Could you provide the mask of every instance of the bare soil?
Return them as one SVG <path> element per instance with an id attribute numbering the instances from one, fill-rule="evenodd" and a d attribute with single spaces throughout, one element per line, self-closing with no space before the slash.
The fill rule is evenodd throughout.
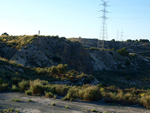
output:
<path id="1" fill-rule="evenodd" d="M 3 109 L 13 108 L 14 109 L 18 109 L 19 111 L 19 113 L 92 113 L 91 109 L 98 111 L 96 112 L 103 113 L 105 110 L 106 112 L 107 113 L 150 113 L 150 109 L 146 109 L 138 105 L 130 106 L 126 106 L 114 105 L 106 104 L 101 101 L 93 102 L 75 101 L 69 102 L 71 101 L 63 101 L 60 99 L 54 99 L 38 96 L 26 96 L 25 94 L 21 93 L 14 93 L 11 92 L 7 93 L 0 93 L 0 111 L 1 113 Z M 13 101 L 14 98 L 14 100 L 17 99 L 21 101 L 19 102 Z M 54 103 L 57 105 L 53 106 L 52 107 L 52 103 Z M 67 110 L 66 106 L 70 106 L 69 107 Z M 32 102 L 29 102 L 29 100 L 32 100 Z"/>

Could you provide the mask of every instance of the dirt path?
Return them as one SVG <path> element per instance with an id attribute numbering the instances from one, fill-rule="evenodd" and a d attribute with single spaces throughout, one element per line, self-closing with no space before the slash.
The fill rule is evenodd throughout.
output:
<path id="1" fill-rule="evenodd" d="M 43 97 L 35 96 L 27 96 L 21 93 L 0 93 L 0 109 L 9 109 L 7 108 L 19 109 L 20 112 L 18 113 L 91 113 L 92 108 L 98 112 L 102 112 L 107 111 L 107 113 L 150 113 L 150 110 L 142 108 L 129 107 L 125 107 L 106 105 L 99 102 L 94 102 L 90 103 L 84 102 L 77 102 L 63 101 L 59 99 L 51 99 Z M 19 102 L 11 101 L 14 99 L 14 100 L 18 99 L 21 101 Z M 55 103 L 56 105 L 57 106 L 52 106 L 52 103 Z M 69 109 L 66 109 L 66 106 L 69 106 Z M 32 100 L 32 102 L 27 102 L 30 100 Z"/>

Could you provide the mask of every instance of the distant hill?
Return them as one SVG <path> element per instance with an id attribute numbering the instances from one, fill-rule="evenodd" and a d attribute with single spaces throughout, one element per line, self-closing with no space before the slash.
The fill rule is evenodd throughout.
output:
<path id="1" fill-rule="evenodd" d="M 105 41 L 105 48 L 107 49 L 111 49 L 113 48 L 114 50 L 118 50 L 125 47 L 129 52 L 130 53 L 135 53 L 146 57 L 150 57 L 150 44 L 149 40 L 145 39 L 141 39 L 139 41 L 137 40 L 118 41 L 114 41 L 116 40 L 109 41 Z M 94 39 L 82 38 L 70 38 L 69 40 L 73 42 L 80 42 L 83 46 L 88 48 L 93 47 L 97 47 L 98 39 Z M 102 42 L 103 41 L 99 40 L 99 44 L 100 42 L 99 46 L 101 49 Z"/>

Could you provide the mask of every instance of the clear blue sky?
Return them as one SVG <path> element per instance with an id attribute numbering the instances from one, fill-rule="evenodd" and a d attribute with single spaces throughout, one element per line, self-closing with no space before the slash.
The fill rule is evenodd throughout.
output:
<path id="1" fill-rule="evenodd" d="M 101 0 L 0 0 L 0 34 L 7 31 L 11 35 L 23 35 L 25 34 L 30 35 L 37 34 L 39 29 L 42 35 L 55 35 L 64 36 L 68 38 L 71 37 L 78 37 L 80 36 L 84 38 L 99 38 L 100 27 L 101 25 L 101 20 L 98 18 L 103 14 L 98 12 L 103 7 L 98 5 L 102 3 Z M 150 0 L 109 0 L 110 7 L 108 7 L 109 14 L 108 15 L 109 19 L 107 24 L 108 30 L 108 40 L 115 39 L 117 38 L 116 33 L 117 35 L 117 30 L 120 31 L 122 30 L 124 33 L 124 40 L 131 38 L 132 39 L 150 39 Z"/>

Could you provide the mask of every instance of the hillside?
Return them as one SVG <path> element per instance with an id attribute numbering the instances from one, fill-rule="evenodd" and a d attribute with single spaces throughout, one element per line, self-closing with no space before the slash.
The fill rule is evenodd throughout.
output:
<path id="1" fill-rule="evenodd" d="M 48 98 L 61 99 L 63 101 L 67 100 L 74 101 L 82 101 L 80 100 L 89 101 L 101 101 L 106 104 L 107 103 L 117 103 L 123 105 L 141 105 L 146 108 L 150 108 L 149 88 L 150 86 L 150 72 L 149 70 L 150 66 L 149 59 L 143 56 L 136 54 L 129 54 L 126 49 L 122 49 L 118 51 L 111 49 L 100 49 L 93 47 L 86 47 L 78 42 L 72 42 L 64 37 L 60 38 L 57 36 L 39 36 L 36 35 L 32 36 L 1 36 L 0 40 L 0 92 L 12 91 L 15 92 L 22 92 L 28 95 L 35 95 L 44 96 Z M 9 104 L 15 102 L 20 102 L 20 100 L 15 99 L 11 100 L 5 100 L 7 106 L 11 106 L 13 106 Z M 1 108 L 0 106 L 0 111 L 5 111 L 5 108 L 9 111 L 8 107 L 4 106 Z"/>
<path id="2" fill-rule="evenodd" d="M 120 70 L 124 69 L 133 70 L 138 70 L 142 67 L 147 67 L 148 63 L 149 65 L 149 60 L 148 60 L 144 57 L 138 55 L 136 58 L 131 55 L 130 57 L 124 56 L 121 55 L 112 50 L 98 50 L 90 48 L 86 48 L 82 45 L 84 41 L 81 44 L 77 42 L 71 42 L 70 39 L 68 40 L 64 38 L 60 38 L 57 36 L 39 36 L 36 35 L 32 36 L 1 36 L 0 39 L 0 56 L 8 59 L 16 61 L 18 64 L 22 64 L 23 66 L 36 67 L 49 67 L 54 65 L 63 64 L 67 64 L 70 70 L 71 69 L 75 69 L 75 70 L 87 73 L 93 73 L 94 71 L 107 70 Z M 108 42 L 111 44 L 109 44 L 111 48 L 116 48 L 117 42 Z M 93 46 L 88 43 L 90 41 L 85 42 L 91 46 Z M 95 39 L 92 43 L 96 43 Z M 116 44 L 113 47 L 112 44 Z M 119 44 L 122 45 L 124 48 L 123 44 Z"/>
<path id="3" fill-rule="evenodd" d="M 69 68 L 72 69 L 79 70 L 83 72 L 91 72 L 93 68 L 92 67 L 91 60 L 90 56 L 86 53 L 86 51 L 82 46 L 81 44 L 77 43 L 73 43 L 69 41 L 64 38 L 59 38 L 56 36 L 39 36 L 41 37 L 35 36 L 23 36 L 19 37 L 0 37 L 2 39 L 0 43 L 1 43 L 0 52 L 2 57 L 7 58 L 11 60 L 15 60 L 17 63 L 22 64 L 25 66 L 34 67 L 49 67 L 53 65 L 57 65 L 61 63 L 64 64 L 68 64 Z"/>
<path id="4" fill-rule="evenodd" d="M 131 53 L 135 53 L 146 57 L 150 57 L 150 42 L 148 40 L 144 39 L 140 39 L 138 42 L 138 40 L 134 40 L 120 41 L 114 41 L 116 40 L 109 41 L 105 41 L 105 47 L 106 49 L 110 49 L 114 48 L 112 49 L 116 50 L 120 49 L 124 47 L 128 49 L 127 50 Z M 93 47 L 97 47 L 98 39 L 94 39 L 82 38 L 69 38 L 70 41 L 75 42 L 80 42 L 84 47 L 88 48 Z M 102 41 L 100 39 L 99 42 L 100 44 L 99 45 L 101 49 L 101 45 Z"/>
<path id="5" fill-rule="evenodd" d="M 82 40 L 76 43 L 77 39 L 67 39 L 63 37 L 61 38 L 57 36 L 41 36 L 36 35 L 32 36 L 0 36 L 0 50 L 1 62 L 2 62 L 0 71 L 7 71 L 16 77 L 15 71 L 21 75 L 21 77 L 25 76 L 26 77 L 31 75 L 34 79 L 38 77 L 34 76 L 37 74 L 36 70 L 43 70 L 50 67 L 52 66 L 56 66 L 60 64 L 67 64 L 68 70 L 72 70 L 73 69 L 79 72 L 83 72 L 87 74 L 91 74 L 97 78 L 101 83 L 107 86 L 115 85 L 119 87 L 135 87 L 133 86 L 140 87 L 149 87 L 149 78 L 150 62 L 147 56 L 142 56 L 138 54 L 121 55 L 114 50 L 110 49 L 98 49 L 92 46 L 97 43 L 97 39 L 79 39 Z M 116 48 L 121 45 L 124 47 L 124 43 L 134 43 L 132 42 L 116 42 L 113 41 L 109 42 L 105 42 L 112 48 Z M 48 79 L 49 81 L 53 81 L 53 78 L 48 78 L 47 75 L 40 78 L 44 80 Z M 19 64 L 22 67 L 16 67 L 16 64 L 12 65 L 10 62 Z M 135 44 L 146 44 L 144 43 L 138 42 Z M 67 81 L 65 83 L 73 84 Z M 148 46 L 145 48 L 148 49 Z M 116 44 L 121 43 L 123 44 Z"/>

